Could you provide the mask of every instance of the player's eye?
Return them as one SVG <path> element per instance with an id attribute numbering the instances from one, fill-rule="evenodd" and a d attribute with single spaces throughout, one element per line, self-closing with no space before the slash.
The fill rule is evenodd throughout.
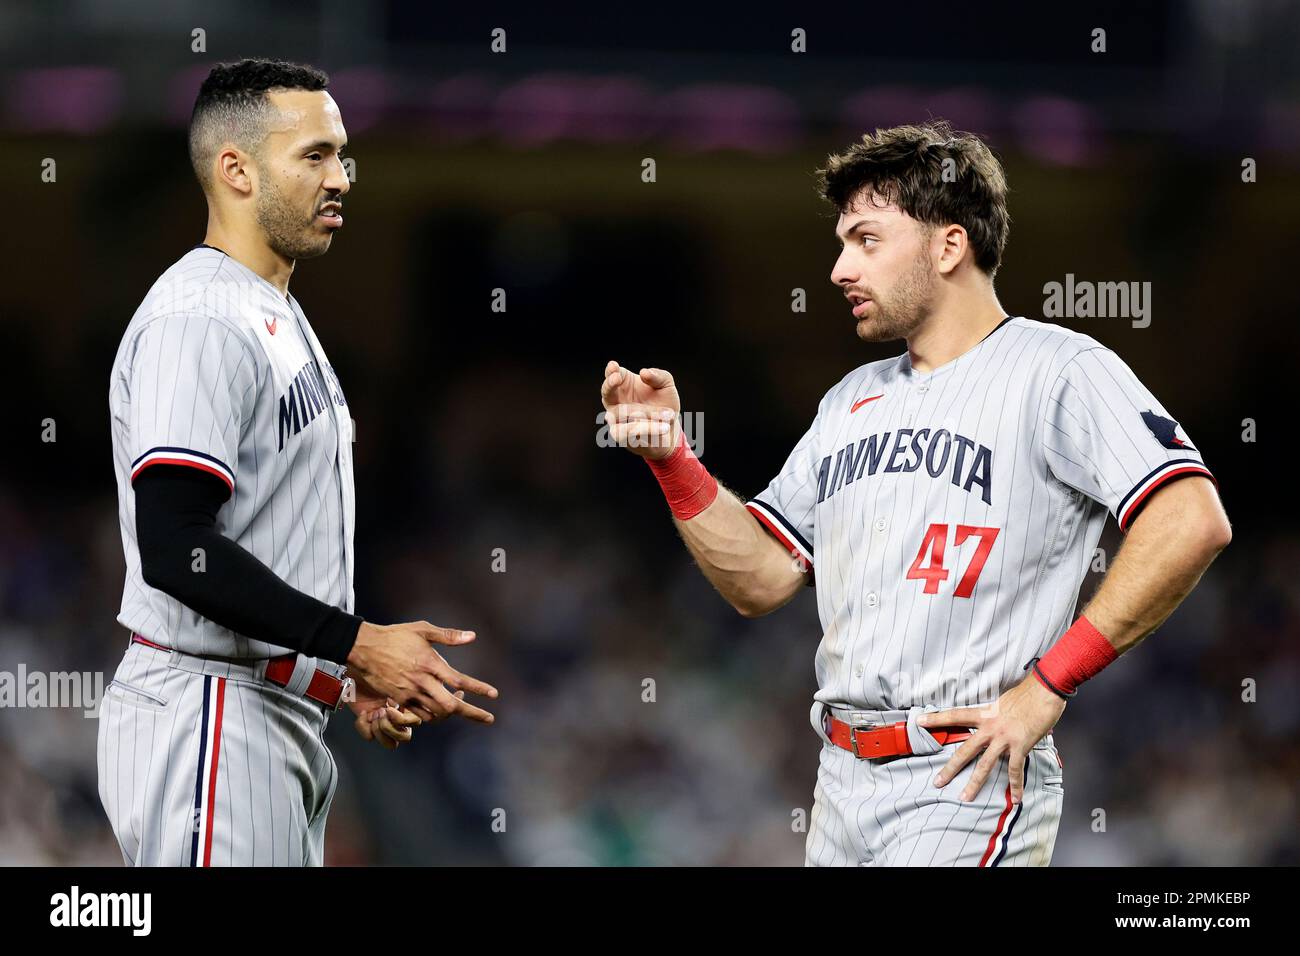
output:
<path id="1" fill-rule="evenodd" d="M 314 162 L 320 160 L 321 154 L 317 152 L 313 152 L 306 157 Z"/>

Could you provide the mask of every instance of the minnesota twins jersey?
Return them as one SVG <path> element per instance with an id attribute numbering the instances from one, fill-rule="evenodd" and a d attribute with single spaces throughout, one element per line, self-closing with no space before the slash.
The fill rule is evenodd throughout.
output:
<path id="1" fill-rule="evenodd" d="M 945 708 L 989 702 L 1023 678 L 1027 661 L 1046 652 L 1072 622 L 1080 588 L 1109 512 L 1126 531 L 1155 488 L 1186 475 L 1212 476 L 1184 431 L 1116 354 L 1085 334 L 1021 317 L 1012 317 L 969 351 L 932 372 L 913 370 L 908 355 L 861 366 L 833 387 L 821 401 L 814 421 L 768 488 L 747 504 L 752 513 L 806 565 L 815 582 L 823 636 L 816 656 L 817 700 L 825 705 L 885 711 L 929 705 Z"/>
<path id="2" fill-rule="evenodd" d="M 135 528 L 135 504 L 131 484 L 143 470 L 161 463 L 195 468 L 216 476 L 232 490 L 217 515 L 217 530 L 255 556 L 292 587 L 349 612 L 353 607 L 353 540 L 355 505 L 352 466 L 352 423 L 338 378 L 296 300 L 221 251 L 198 245 L 169 268 L 151 288 L 126 329 L 111 372 L 109 398 L 120 524 L 126 560 L 126 579 L 119 623 L 152 640 L 191 654 L 246 659 L 288 654 L 291 649 L 241 636 L 205 618 L 143 580 Z"/>

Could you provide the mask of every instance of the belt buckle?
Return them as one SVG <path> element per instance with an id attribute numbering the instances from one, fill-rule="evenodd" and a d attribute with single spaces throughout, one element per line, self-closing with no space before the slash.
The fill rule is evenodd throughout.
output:
<path id="1" fill-rule="evenodd" d="M 880 729 L 878 727 L 850 725 L 850 737 L 851 751 L 856 758 L 861 759 L 869 759 L 870 755 L 863 754 L 859 749 L 857 736 L 859 730 L 867 731 Z"/>
<path id="2" fill-rule="evenodd" d="M 339 697 L 335 704 L 333 710 L 338 711 L 343 709 L 345 704 L 356 699 L 355 690 L 355 681 L 353 677 L 349 676 L 345 676 L 342 680 L 342 684 Z"/>

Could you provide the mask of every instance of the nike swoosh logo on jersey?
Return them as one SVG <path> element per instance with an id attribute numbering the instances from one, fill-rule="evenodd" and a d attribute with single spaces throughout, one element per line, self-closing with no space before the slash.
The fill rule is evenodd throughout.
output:
<path id="1" fill-rule="evenodd" d="M 856 412 L 859 408 L 868 403 L 883 397 L 883 393 L 877 395 L 868 397 L 854 403 L 851 408 L 851 413 Z"/>
<path id="2" fill-rule="evenodd" d="M 277 316 L 268 321 L 264 319 L 264 322 L 269 333 L 275 335 L 278 323 L 278 316 Z"/>

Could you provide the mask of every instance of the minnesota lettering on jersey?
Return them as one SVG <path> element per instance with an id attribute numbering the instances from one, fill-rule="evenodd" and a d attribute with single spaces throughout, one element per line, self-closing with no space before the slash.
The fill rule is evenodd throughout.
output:
<path id="1" fill-rule="evenodd" d="M 346 405 L 340 388 L 327 386 L 319 368 L 314 361 L 307 361 L 294 378 L 285 394 L 279 398 L 279 414 L 278 451 L 283 451 L 286 434 L 297 435 L 302 429 L 311 424 L 326 407 L 330 400 L 341 406 Z M 337 380 L 331 367 L 327 367 L 330 378 L 337 386 Z"/>
<path id="2" fill-rule="evenodd" d="M 883 461 L 883 473 L 914 473 L 923 466 L 931 477 L 937 478 L 947 472 L 951 461 L 950 482 L 968 493 L 977 485 L 984 504 L 991 504 L 991 449 L 969 438 L 946 430 L 900 428 L 897 432 L 876 434 L 847 445 L 836 453 L 832 472 L 832 455 L 824 457 L 818 469 L 818 505 L 846 485 L 866 475 L 876 475 Z"/>

